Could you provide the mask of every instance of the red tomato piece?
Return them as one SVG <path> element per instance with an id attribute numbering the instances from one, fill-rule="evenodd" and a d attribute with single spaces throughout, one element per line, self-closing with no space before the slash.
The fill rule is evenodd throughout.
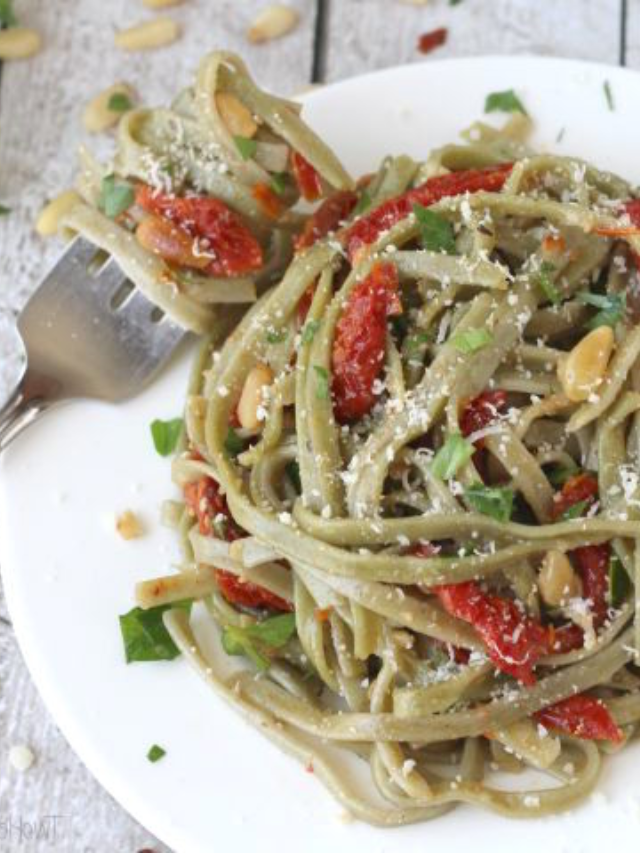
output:
<path id="1" fill-rule="evenodd" d="M 202 241 L 202 250 L 210 251 L 214 256 L 203 272 L 209 275 L 227 277 L 242 275 L 260 269 L 263 264 L 263 253 L 260 244 L 243 223 L 239 216 L 218 199 L 207 197 L 179 197 L 160 193 L 146 185 L 139 185 L 136 189 L 136 203 L 146 211 L 161 216 L 177 225 L 193 238 Z"/>
<path id="2" fill-rule="evenodd" d="M 291 155 L 291 163 L 294 176 L 300 192 L 304 199 L 311 202 L 315 201 L 321 197 L 323 191 L 321 178 L 317 171 L 300 153 L 293 151 Z"/>
<path id="3" fill-rule="evenodd" d="M 307 220 L 303 229 L 296 239 L 295 244 L 296 252 L 311 246 L 331 232 L 336 231 L 344 220 L 351 214 L 358 201 L 358 197 L 356 193 L 349 191 L 343 191 L 334 194 L 327 198 L 314 212 Z"/>
<path id="4" fill-rule="evenodd" d="M 315 293 L 315 289 L 316 285 L 315 284 L 306 289 L 299 301 L 297 307 L 297 313 L 298 321 L 302 324 L 305 320 L 310 309 Z"/>
<path id="5" fill-rule="evenodd" d="M 587 502 L 588 505 L 585 510 L 598 499 L 598 481 L 594 475 L 586 472 L 583 472 L 568 479 L 564 484 L 560 492 L 556 493 L 553 500 L 552 516 L 554 520 L 558 520 L 565 512 L 575 505 L 582 502 Z"/>
<path id="6" fill-rule="evenodd" d="M 292 612 L 294 608 L 290 603 L 264 588 L 249 581 L 243 580 L 234 574 L 225 570 L 217 569 L 215 573 L 216 580 L 222 594 L 230 603 L 248 607 L 259 608 L 263 607 L 284 612 Z"/>
<path id="7" fill-rule="evenodd" d="M 385 202 L 349 226 L 342 238 L 349 256 L 352 260 L 359 249 L 372 243 L 382 234 L 411 213 L 414 205 L 430 206 L 444 198 L 481 191 L 496 192 L 501 189 L 513 167 L 513 164 L 503 164 L 476 170 L 464 170 L 446 175 L 432 178 L 420 186 Z"/>
<path id="8" fill-rule="evenodd" d="M 257 183 L 252 190 L 252 194 L 264 214 L 271 219 L 277 219 L 282 215 L 284 208 L 282 203 L 274 191 L 266 183 Z"/>
<path id="9" fill-rule="evenodd" d="M 337 419 L 341 422 L 357 419 L 368 413 L 375 403 L 376 397 L 373 392 L 374 383 L 382 369 L 385 351 L 386 323 L 388 316 L 401 313 L 402 307 L 398 294 L 398 273 L 394 264 L 386 262 L 377 262 L 367 277 L 354 288 L 349 297 L 337 325 L 332 357 L 334 410 Z"/>
<path id="10" fill-rule="evenodd" d="M 564 654 L 568 652 L 582 648 L 584 644 L 584 632 L 580 627 L 574 624 L 566 624 L 558 628 L 551 626 L 549 630 L 549 654 Z"/>
<path id="11" fill-rule="evenodd" d="M 500 390 L 486 391 L 467 402 L 460 417 L 460 427 L 462 435 L 466 437 L 488 426 L 497 419 L 499 415 L 505 411 L 507 402 L 507 392 Z M 476 447 L 481 448 L 485 443 L 480 439 L 474 443 Z"/>
<path id="12" fill-rule="evenodd" d="M 448 35 L 448 30 L 445 28 L 439 28 L 423 34 L 419 36 L 417 48 L 419 52 L 426 54 L 441 46 L 446 42 Z"/>
<path id="13" fill-rule="evenodd" d="M 623 733 L 615 722 L 606 706 L 602 701 L 590 696 L 579 694 L 568 698 L 542 709 L 534 714 L 534 718 L 540 723 L 550 728 L 587 740 L 608 740 L 618 744 L 623 738 Z"/>
<path id="14" fill-rule="evenodd" d="M 203 535 L 210 536 L 214 535 L 214 522 L 217 516 L 224 516 L 225 520 L 224 529 L 225 534 L 224 538 L 228 541 L 233 541 L 244 535 L 233 519 L 227 504 L 226 498 L 221 494 L 217 482 L 210 477 L 204 476 L 198 480 L 185 485 L 183 491 L 186 505 L 197 518 L 199 525 L 199 532 Z"/>
<path id="15" fill-rule="evenodd" d="M 526 685 L 535 684 L 533 669 L 539 658 L 548 652 L 548 631 L 540 624 L 523 613 L 513 601 L 483 592 L 477 583 L 471 581 L 434 587 L 431 591 L 437 594 L 446 611 L 473 626 L 482 640 L 489 656 L 498 669 L 511 675 Z"/>
<path id="16" fill-rule="evenodd" d="M 581 577 L 583 586 L 583 596 L 590 604 L 590 609 L 593 616 L 593 624 L 596 629 L 604 623 L 607 617 L 608 605 L 607 598 L 608 590 L 609 568 L 611 556 L 611 549 L 608 543 L 581 547 L 570 552 L 577 564 L 578 571 Z"/>

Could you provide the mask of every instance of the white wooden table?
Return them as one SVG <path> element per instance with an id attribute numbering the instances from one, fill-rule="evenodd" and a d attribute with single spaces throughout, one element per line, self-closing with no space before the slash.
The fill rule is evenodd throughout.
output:
<path id="1" fill-rule="evenodd" d="M 447 0 L 430 0 L 424 7 L 407 5 L 396 0 L 290 0 L 301 11 L 301 26 L 285 39 L 261 46 L 249 46 L 243 34 L 263 0 L 189 0 L 170 12 L 184 24 L 184 37 L 173 46 L 150 54 L 123 55 L 113 45 L 113 30 L 153 15 L 137 0 L 13 0 L 22 23 L 42 31 L 45 50 L 32 60 L 8 64 L 0 70 L 0 202 L 12 208 L 10 215 L 0 219 L 0 401 L 4 398 L 19 369 L 19 354 L 11 332 L 14 316 L 59 248 L 35 236 L 32 223 L 43 202 L 73 181 L 77 145 L 86 138 L 79 118 L 89 96 L 120 79 L 134 83 L 143 101 L 161 104 L 179 83 L 188 82 L 200 56 L 216 46 L 241 51 L 261 82 L 287 95 L 301 90 L 311 82 L 329 82 L 384 66 L 443 57 L 495 53 L 533 53 L 574 57 L 640 68 L 640 0 L 465 0 L 452 8 Z M 9 616 L 0 594 L 0 850 L 10 853 L 37 853 L 54 849 L 70 853 L 135 853 L 142 848 L 167 851 L 123 811 L 94 780 L 63 739 L 35 691 L 13 637 Z M 47 816 L 59 816 L 58 837 L 32 841 L 5 838 L 7 820 L 42 826 Z M 441 26 L 449 27 L 448 43 L 425 59 L 414 49 L 419 34 Z M 29 743 L 37 756 L 35 765 L 22 775 L 8 765 L 8 751 L 16 743 Z"/>

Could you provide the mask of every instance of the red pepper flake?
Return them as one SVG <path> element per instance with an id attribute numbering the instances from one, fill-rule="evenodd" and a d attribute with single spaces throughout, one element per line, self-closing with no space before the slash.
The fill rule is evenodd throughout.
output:
<path id="1" fill-rule="evenodd" d="M 418 51 L 423 54 L 427 54 L 446 43 L 448 35 L 448 30 L 445 28 L 439 28 L 426 33 L 421 34 L 419 37 L 417 47 Z"/>
<path id="2" fill-rule="evenodd" d="M 282 215 L 284 208 L 278 197 L 272 189 L 266 183 L 258 183 L 253 187 L 252 194 L 257 203 L 264 214 L 271 219 L 277 219 Z"/>

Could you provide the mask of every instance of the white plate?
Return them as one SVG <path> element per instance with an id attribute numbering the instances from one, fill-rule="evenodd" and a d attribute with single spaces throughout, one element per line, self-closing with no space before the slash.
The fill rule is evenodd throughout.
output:
<path id="1" fill-rule="evenodd" d="M 348 848 L 351 853 L 392 850 L 402 853 L 438 849 L 453 853 L 469 848 L 472 832 L 474 853 L 499 850 L 552 851 L 630 850 L 640 816 L 634 763 L 640 756 L 637 745 L 606 763 L 598 796 L 572 814 L 524 824 L 465 807 L 428 824 L 385 831 L 340 821 L 341 809 L 320 784 L 223 705 L 182 661 L 124 666 L 117 616 L 132 607 L 132 589 L 136 580 L 168 572 L 176 551 L 172 535 L 159 526 L 158 505 L 171 492 L 169 464 L 154 454 L 148 424 L 156 417 L 172 417 L 181 410 L 188 369 L 188 354 L 184 353 L 155 385 L 134 401 L 118 407 L 86 402 L 76 403 L 51 414 L 14 444 L 1 461 L 0 506 L 0 561 L 12 618 L 30 671 L 64 735 L 102 783 L 136 818 L 179 853 L 210 853 L 215 850 L 317 853 Z M 637 118 L 640 105 L 640 76 L 625 70 L 570 61 L 527 58 L 484 58 L 436 62 L 384 71 L 323 89 L 306 98 L 306 116 L 356 173 L 372 170 L 384 154 L 406 152 L 420 158 L 431 148 L 456 138 L 457 131 L 481 116 L 486 93 L 514 86 L 537 123 L 536 144 L 578 154 L 639 181 Z M 129 507 L 143 514 L 151 535 L 125 544 L 113 532 L 113 513 Z M 152 766 L 144 756 L 153 742 L 166 747 L 167 758 Z M 604 80 L 609 79 L 617 108 L 609 111 L 603 90 Z M 561 146 L 554 140 L 566 128 Z"/>

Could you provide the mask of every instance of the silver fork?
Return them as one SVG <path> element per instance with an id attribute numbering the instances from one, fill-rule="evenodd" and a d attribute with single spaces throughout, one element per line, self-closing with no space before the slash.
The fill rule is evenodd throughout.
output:
<path id="1" fill-rule="evenodd" d="M 114 402 L 133 396 L 155 375 L 187 333 L 169 318 L 128 281 L 118 264 L 85 239 L 77 236 L 31 297 L 19 317 L 17 327 L 25 347 L 27 358 L 26 367 L 17 388 L 0 412 L 0 453 L 20 433 L 54 403 L 74 398 L 94 398 Z"/>

